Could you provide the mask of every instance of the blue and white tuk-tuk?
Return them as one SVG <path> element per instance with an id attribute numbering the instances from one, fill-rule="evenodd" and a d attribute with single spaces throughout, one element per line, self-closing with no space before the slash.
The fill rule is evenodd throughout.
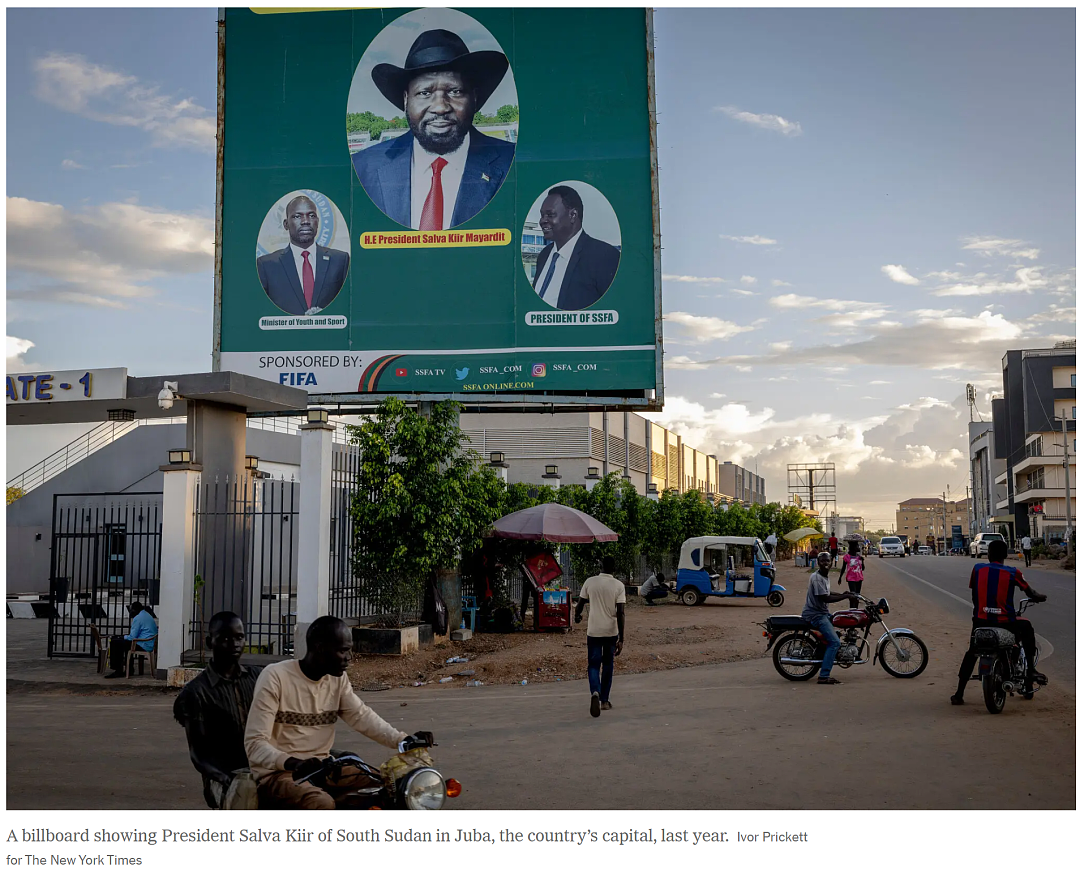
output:
<path id="1" fill-rule="evenodd" d="M 785 588 L 775 582 L 775 566 L 765 550 L 761 541 L 755 537 L 707 536 L 688 539 L 682 546 L 677 574 L 677 592 L 685 605 L 692 606 L 703 603 L 706 597 L 765 597 L 770 606 L 777 607 L 783 604 Z"/>

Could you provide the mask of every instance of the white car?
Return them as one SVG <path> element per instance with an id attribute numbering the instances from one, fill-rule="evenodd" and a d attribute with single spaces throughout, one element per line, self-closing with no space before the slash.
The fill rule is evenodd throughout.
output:
<path id="1" fill-rule="evenodd" d="M 996 533 L 978 533 L 971 542 L 969 546 L 969 553 L 972 558 L 987 557 L 989 543 L 992 541 L 1004 541 L 1003 535 Z"/>
<path id="2" fill-rule="evenodd" d="M 919 546 L 918 551 L 918 555 L 931 555 L 931 547 L 923 545 L 924 546 Z"/>
<path id="3" fill-rule="evenodd" d="M 893 556 L 906 557 L 905 549 L 902 541 L 897 536 L 887 536 L 881 538 L 878 548 L 878 556 L 881 558 L 888 556 Z"/>

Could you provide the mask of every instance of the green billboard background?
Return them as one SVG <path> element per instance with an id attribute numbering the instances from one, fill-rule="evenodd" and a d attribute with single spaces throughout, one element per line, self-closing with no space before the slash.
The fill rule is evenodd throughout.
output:
<path id="1" fill-rule="evenodd" d="M 353 169 L 345 132 L 346 105 L 354 72 L 366 49 L 385 26 L 409 10 L 387 9 L 271 14 L 229 8 L 224 11 L 224 140 L 220 175 L 218 367 L 304 387 L 312 394 L 426 394 L 484 398 L 523 394 L 620 397 L 642 407 L 659 398 L 657 257 L 654 233 L 654 184 L 647 13 L 640 9 L 462 9 L 490 32 L 507 56 L 516 82 L 520 115 L 515 157 L 504 183 L 484 209 L 453 231 L 509 230 L 510 244 L 483 247 L 363 248 L 362 235 L 414 233 L 386 216 L 369 198 Z M 600 301 L 570 317 L 540 301 L 522 264 L 521 236 L 528 209 L 548 188 L 566 180 L 581 180 L 601 191 L 616 212 L 621 236 L 621 254 L 616 278 Z M 347 222 L 351 261 L 342 291 L 319 313 L 321 328 L 263 329 L 289 317 L 264 293 L 254 261 L 260 227 L 275 201 L 296 190 L 316 190 L 334 203 Z M 527 324 L 530 311 L 549 314 L 542 327 Z"/>

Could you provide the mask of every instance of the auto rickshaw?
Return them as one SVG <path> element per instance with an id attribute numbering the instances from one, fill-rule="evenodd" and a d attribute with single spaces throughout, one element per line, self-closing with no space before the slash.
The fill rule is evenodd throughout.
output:
<path id="1" fill-rule="evenodd" d="M 677 593 L 685 605 L 692 606 L 703 603 L 706 597 L 764 597 L 771 607 L 783 605 L 785 588 L 775 582 L 775 565 L 766 552 L 760 539 L 753 537 L 707 536 L 688 539 L 682 545 L 677 576 Z"/>

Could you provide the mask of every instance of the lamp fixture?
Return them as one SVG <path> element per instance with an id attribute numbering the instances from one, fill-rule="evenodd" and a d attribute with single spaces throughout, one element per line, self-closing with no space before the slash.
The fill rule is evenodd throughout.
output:
<path id="1" fill-rule="evenodd" d="M 321 408 L 308 408 L 307 413 L 307 424 L 328 424 L 328 410 Z"/>
<path id="2" fill-rule="evenodd" d="M 258 456 L 249 455 L 245 455 L 245 469 L 252 471 L 258 470 L 259 460 Z"/>
<path id="3" fill-rule="evenodd" d="M 587 478 L 599 478 L 599 467 L 593 466 L 588 467 Z"/>
<path id="4" fill-rule="evenodd" d="M 558 476 L 558 465 L 545 465 L 545 477 L 554 477 Z"/>
<path id="5" fill-rule="evenodd" d="M 191 463 L 191 450 L 184 448 L 182 449 L 170 449 L 168 453 L 169 461 L 169 465 L 177 465 Z"/>
<path id="6" fill-rule="evenodd" d="M 490 464 L 500 464 L 505 462 L 505 453 L 500 451 L 492 451 L 490 454 Z"/>

